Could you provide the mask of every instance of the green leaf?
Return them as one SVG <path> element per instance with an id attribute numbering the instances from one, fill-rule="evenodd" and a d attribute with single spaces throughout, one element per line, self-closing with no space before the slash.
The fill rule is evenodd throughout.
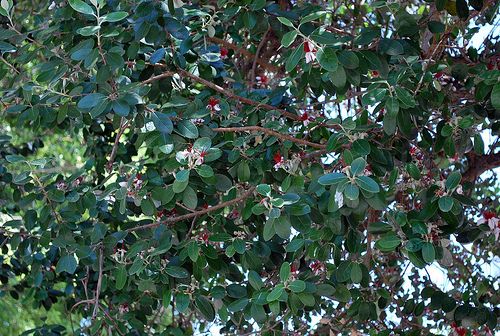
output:
<path id="1" fill-rule="evenodd" d="M 66 255 L 60 258 L 56 266 L 56 273 L 66 272 L 73 275 L 76 270 L 77 266 L 77 261 L 74 255 L 70 254 L 71 255 Z"/>
<path id="2" fill-rule="evenodd" d="M 391 96 L 387 97 L 385 105 L 386 113 L 392 115 L 390 116 L 396 117 L 398 112 L 399 112 L 399 103 L 397 99 Z"/>
<path id="3" fill-rule="evenodd" d="M 237 170 L 239 182 L 245 182 L 249 180 L 251 175 L 250 169 L 249 165 L 247 161 L 241 161 L 238 166 L 238 170 Z"/>
<path id="4" fill-rule="evenodd" d="M 357 158 L 351 163 L 351 167 L 350 170 L 353 175 L 359 175 L 363 173 L 366 166 L 366 162 L 364 158 L 360 157 L 358 158 Z"/>
<path id="5" fill-rule="evenodd" d="M 362 100 L 362 104 L 365 106 L 375 105 L 379 103 L 385 98 L 387 93 L 387 89 L 385 88 L 376 88 L 371 90 L 367 91 L 367 93 L 363 95 Z"/>
<path id="6" fill-rule="evenodd" d="M 342 50 L 338 56 L 338 60 L 345 68 L 350 69 L 355 69 L 359 67 L 359 59 L 355 52 L 346 50 Z"/>
<path id="7" fill-rule="evenodd" d="M 288 287 L 292 292 L 297 293 L 303 292 L 305 290 L 306 286 L 305 282 L 301 280 L 293 280 L 288 286 Z"/>
<path id="8" fill-rule="evenodd" d="M 288 252 L 294 252 L 301 248 L 304 244 L 304 240 L 302 239 L 297 238 L 293 240 L 286 246 L 285 250 Z"/>
<path id="9" fill-rule="evenodd" d="M 291 234 L 291 224 L 287 217 L 283 216 L 282 216 L 278 218 L 277 218 L 274 223 L 274 229 L 276 233 L 280 238 L 285 239 L 289 239 L 289 238 Z"/>
<path id="10" fill-rule="evenodd" d="M 330 173 L 322 176 L 318 179 L 318 183 L 322 185 L 331 185 L 339 183 L 344 181 L 347 180 L 347 176 L 342 173 L 338 173 L 334 172 L 336 173 Z"/>
<path id="11" fill-rule="evenodd" d="M 207 164 L 201 164 L 203 165 L 196 166 L 195 170 L 201 177 L 208 178 L 214 176 L 214 172 L 211 166 L 205 165 Z"/>
<path id="12" fill-rule="evenodd" d="M 474 137 L 474 151 L 476 154 L 483 155 L 484 153 L 484 142 L 481 135 L 479 134 L 475 134 Z M 500 104 L 500 100 L 499 98 L 499 102 Z"/>
<path id="13" fill-rule="evenodd" d="M 194 190 L 194 189 L 189 186 L 187 186 L 184 191 L 182 197 L 182 203 L 188 208 L 193 210 L 196 209 L 198 202 L 197 194 Z"/>
<path id="14" fill-rule="evenodd" d="M 343 88 L 345 85 L 347 81 L 347 76 L 344 67 L 340 66 L 339 65 L 335 71 L 329 73 L 329 77 L 334 86 L 338 88 Z"/>
<path id="15" fill-rule="evenodd" d="M 189 272 L 185 269 L 181 267 L 177 266 L 168 266 L 165 268 L 165 272 L 169 275 L 175 278 L 188 278 L 189 276 Z"/>
<path id="16" fill-rule="evenodd" d="M 186 182 L 189 180 L 190 170 L 188 170 L 184 169 L 186 170 L 181 170 L 176 173 L 175 176 L 176 181 L 181 182 Z"/>
<path id="17" fill-rule="evenodd" d="M 176 132 L 182 136 L 187 138 L 192 139 L 198 138 L 199 134 L 198 129 L 192 121 L 185 119 L 178 122 Z"/>
<path id="18" fill-rule="evenodd" d="M 429 242 L 424 242 L 422 245 L 422 256 L 425 262 L 429 263 L 429 264 L 433 262 L 435 259 L 435 249 L 433 244 Z"/>
<path id="19" fill-rule="evenodd" d="M 102 19 L 102 22 L 117 22 L 122 20 L 128 16 L 128 13 L 123 11 L 118 11 L 120 12 L 115 12 L 104 15 L 101 19 Z"/>
<path id="20" fill-rule="evenodd" d="M 210 150 L 208 149 L 211 149 L 212 142 L 211 144 L 211 139 L 207 137 L 203 137 L 201 138 L 196 140 L 193 145 L 193 149 L 200 152 L 206 152 Z M 210 162 L 207 160 L 205 160 L 205 162 Z"/>
<path id="21" fill-rule="evenodd" d="M 182 313 L 189 307 L 190 299 L 188 295 L 183 293 L 180 293 L 175 296 L 175 308 L 181 313 Z"/>
<path id="22" fill-rule="evenodd" d="M 266 196 L 270 196 L 271 192 L 271 187 L 267 184 L 261 184 L 256 187 L 256 191 L 261 195 Z"/>
<path id="23" fill-rule="evenodd" d="M 203 296 L 197 295 L 195 298 L 195 305 L 207 321 L 213 321 L 215 318 L 215 312 L 212 303 L 207 298 Z"/>
<path id="24" fill-rule="evenodd" d="M 288 47 L 294 42 L 297 36 L 297 31 L 293 30 L 289 32 L 285 34 L 284 34 L 281 40 L 281 44 L 285 47 L 287 48 Z"/>
<path id="25" fill-rule="evenodd" d="M 228 310 L 231 312 L 237 312 L 242 310 L 248 305 L 249 301 L 249 299 L 247 298 L 242 298 L 240 299 L 235 301 L 230 304 L 229 303 Z"/>
<path id="26" fill-rule="evenodd" d="M 256 271 L 252 270 L 250 270 L 248 274 L 248 279 L 251 286 L 256 290 L 260 290 L 263 286 L 263 282 L 260 276 Z"/>
<path id="27" fill-rule="evenodd" d="M 92 93 L 83 97 L 83 98 L 79 100 L 78 105 L 77 103 L 78 108 L 85 109 L 90 109 L 96 106 L 102 102 L 107 98 L 106 96 L 100 93 Z"/>
<path id="28" fill-rule="evenodd" d="M 349 290 L 346 286 L 342 285 L 337 285 L 335 288 L 335 293 L 334 291 L 333 296 L 337 301 L 342 302 L 349 302 L 350 298 L 351 298 L 351 294 Z"/>
<path id="29" fill-rule="evenodd" d="M 404 53 L 404 49 L 402 45 L 399 41 L 387 38 L 381 38 L 379 42 L 378 49 L 380 53 L 389 55 L 393 56 L 397 55 L 400 55 Z"/>
<path id="30" fill-rule="evenodd" d="M 83 1 L 81 0 L 69 0 L 68 2 L 73 9 L 78 12 L 89 15 L 95 15 L 94 9 L 89 5 Z"/>
<path id="31" fill-rule="evenodd" d="M 405 89 L 401 87 L 397 86 L 396 88 L 395 86 L 395 90 L 397 97 L 401 103 L 407 107 L 415 107 L 416 103 L 413 97 L 410 92 Z"/>
<path id="32" fill-rule="evenodd" d="M 196 262 L 199 256 L 200 252 L 200 248 L 197 242 L 193 241 L 187 245 L 187 251 L 188 255 L 191 260 L 191 261 Z"/>
<path id="33" fill-rule="evenodd" d="M 288 58 L 285 65 L 285 71 L 290 72 L 295 69 L 295 68 L 299 62 L 304 56 L 305 55 L 303 43 L 296 48 L 294 50 Z"/>
<path id="34" fill-rule="evenodd" d="M 387 114 L 384 114 L 383 123 L 383 127 L 384 131 L 387 135 L 391 135 L 395 134 L 397 126 L 397 117 L 389 113 L 385 113 Z"/>
<path id="35" fill-rule="evenodd" d="M 100 30 L 100 26 L 88 26 L 86 27 L 78 28 L 77 33 L 83 36 L 90 36 L 94 35 Z M 41 80 L 37 78 L 38 82 L 39 81 Z"/>
<path id="36" fill-rule="evenodd" d="M 173 132 L 174 126 L 171 121 L 169 116 L 163 113 L 159 112 L 154 112 L 152 113 L 151 114 L 151 119 L 157 130 L 161 132 L 162 133 L 169 134 Z"/>
<path id="37" fill-rule="evenodd" d="M 359 187 L 364 190 L 373 193 L 378 193 L 380 190 L 380 188 L 376 181 L 371 178 L 367 176 L 360 176 L 356 177 L 356 182 Z"/>
<path id="38" fill-rule="evenodd" d="M 444 212 L 448 212 L 452 209 L 453 205 L 453 198 L 452 198 L 449 196 L 444 196 L 440 198 L 438 202 L 439 208 L 440 210 Z"/>
<path id="39" fill-rule="evenodd" d="M 118 291 L 119 290 L 123 289 L 126 283 L 128 275 L 126 268 L 124 265 L 121 265 L 117 267 L 115 273 L 115 287 Z"/>
<path id="40" fill-rule="evenodd" d="M 293 23 L 288 19 L 284 17 L 278 17 L 277 19 L 283 24 L 290 27 L 293 27 Z"/>
<path id="41" fill-rule="evenodd" d="M 397 246 L 399 246 L 401 242 L 401 238 L 393 232 L 389 232 L 381 237 L 376 243 L 375 246 L 378 249 L 383 252 L 391 252 L 395 250 Z"/>
<path id="42" fill-rule="evenodd" d="M 283 282 L 285 282 L 288 278 L 290 274 L 291 267 L 289 262 L 285 262 L 281 265 L 280 270 L 280 280 Z"/>
<path id="43" fill-rule="evenodd" d="M 360 283 L 362 279 L 362 270 L 359 264 L 357 263 L 353 263 L 351 269 L 351 271 L 350 276 L 353 283 Z"/>
<path id="44" fill-rule="evenodd" d="M 458 17 L 464 20 L 468 19 L 469 15 L 469 9 L 466 0 L 456 0 L 456 5 Z"/>
<path id="45" fill-rule="evenodd" d="M 270 219 L 265 222 L 263 232 L 263 237 L 265 241 L 269 241 L 276 233 L 274 223 L 274 219 Z"/>
<path id="46" fill-rule="evenodd" d="M 337 70 L 338 66 L 338 61 L 336 53 L 334 49 L 330 47 L 326 47 L 319 50 L 318 49 L 317 56 L 316 54 L 319 63 L 323 69 L 333 72 Z"/>
<path id="47" fill-rule="evenodd" d="M 448 190 L 452 190 L 456 188 L 459 184 L 461 180 L 462 177 L 459 171 L 453 171 L 447 178 L 445 184 L 445 185 Z"/>
<path id="48" fill-rule="evenodd" d="M 407 163 L 406 166 L 406 170 L 412 178 L 418 180 L 421 178 L 421 174 L 419 168 L 413 163 Z"/>
<path id="49" fill-rule="evenodd" d="M 359 196 L 359 188 L 355 185 L 351 183 L 350 183 L 346 185 L 344 192 L 344 194 L 348 199 L 353 200 L 357 200 Z"/>
<path id="50" fill-rule="evenodd" d="M 284 287 L 282 284 L 278 284 L 267 296 L 267 302 L 272 302 L 277 300 L 280 298 L 284 291 Z"/>
<path id="51" fill-rule="evenodd" d="M 325 11 L 316 11 L 318 12 L 314 12 L 307 15 L 303 18 L 301 19 L 300 23 L 302 26 L 302 24 L 316 20 L 321 17 L 327 14 L 327 12 Z"/>
<path id="52" fill-rule="evenodd" d="M 500 110 L 500 83 L 497 83 L 493 88 L 491 92 L 491 103 L 493 107 L 497 110 Z"/>

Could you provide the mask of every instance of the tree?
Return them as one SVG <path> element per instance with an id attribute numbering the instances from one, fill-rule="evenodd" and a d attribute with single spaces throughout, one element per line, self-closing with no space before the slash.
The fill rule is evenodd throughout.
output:
<path id="1" fill-rule="evenodd" d="M 323 1 L 128 1 L 78 0 L 42 2 L 2 0 L 0 39 L 1 62 L 0 155 L 0 295 L 30 302 L 37 311 L 51 310 L 55 302 L 69 319 L 85 317 L 69 326 L 41 322 L 28 334 L 43 335 L 199 335 L 217 330 L 224 335 L 368 334 L 372 335 L 489 334 L 495 330 L 499 316 L 498 273 L 482 266 L 499 260 L 499 188 L 495 168 L 499 167 L 500 63 L 497 27 L 499 3 L 493 0 Z M 436 281 L 430 272 L 443 271 L 448 285 Z M 492 29 L 479 47 L 476 32 Z"/>

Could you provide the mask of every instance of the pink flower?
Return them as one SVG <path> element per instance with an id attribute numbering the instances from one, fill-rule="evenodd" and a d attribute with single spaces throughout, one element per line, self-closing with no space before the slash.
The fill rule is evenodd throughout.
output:
<path id="1" fill-rule="evenodd" d="M 220 50 L 220 55 L 221 59 L 223 59 L 227 58 L 228 54 L 228 49 L 224 47 L 221 47 Z"/>
<path id="2" fill-rule="evenodd" d="M 305 112 L 300 116 L 299 120 L 301 120 L 303 122 L 304 126 L 307 126 L 310 122 L 314 120 L 314 118 L 310 116 L 309 115 L 307 112 Z"/>
<path id="3" fill-rule="evenodd" d="M 313 261 L 310 265 L 311 270 L 312 270 L 315 275 L 318 275 L 322 273 L 326 270 L 325 264 L 323 262 L 319 261 Z"/>
<path id="4" fill-rule="evenodd" d="M 317 51 L 314 46 L 311 42 L 307 40 L 304 44 L 304 49 L 306 61 L 306 63 L 314 62 L 312 61 L 316 60 L 316 51 Z"/>
<path id="5" fill-rule="evenodd" d="M 262 87 L 262 86 L 266 86 L 268 83 L 268 77 L 265 75 L 259 75 L 261 76 L 256 76 L 255 78 L 257 82 L 258 85 Z"/>
<path id="6" fill-rule="evenodd" d="M 211 111 L 211 113 L 217 112 L 221 110 L 218 99 L 214 97 L 210 97 L 210 98 L 206 107 L 207 109 Z"/>
<path id="7" fill-rule="evenodd" d="M 279 153 L 281 152 L 276 152 L 273 157 L 274 163 L 274 169 L 277 170 L 283 166 L 285 162 L 284 157 Z"/>
<path id="8" fill-rule="evenodd" d="M 495 235 L 495 239 L 498 240 L 500 235 L 500 220 L 494 212 L 489 211 L 485 211 L 484 213 L 483 211 L 483 218 L 482 218 L 476 223 L 479 225 L 486 223 L 487 223 L 490 229 L 493 233 Z"/>

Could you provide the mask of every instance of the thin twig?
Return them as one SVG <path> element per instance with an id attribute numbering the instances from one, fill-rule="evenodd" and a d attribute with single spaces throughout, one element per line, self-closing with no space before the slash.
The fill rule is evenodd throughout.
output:
<path id="1" fill-rule="evenodd" d="M 162 222 L 157 222 L 145 225 L 132 228 L 125 230 L 128 232 L 132 232 L 145 229 L 154 228 L 166 223 L 173 223 L 193 218 L 199 216 L 221 209 L 238 203 L 246 199 L 252 195 L 254 191 L 255 187 L 251 187 L 243 194 L 241 196 L 229 201 L 221 203 L 217 205 L 191 213 L 179 216 L 171 217 L 166 219 Z"/>
<path id="2" fill-rule="evenodd" d="M 225 46 L 226 48 L 234 50 L 235 53 L 239 54 L 248 58 L 252 58 L 255 56 L 251 52 L 232 43 L 222 39 L 216 37 L 212 37 L 208 39 L 215 43 Z M 280 68 L 267 62 L 265 61 L 267 60 L 260 58 L 257 59 L 257 64 L 269 71 L 274 73 L 278 73 L 280 70 Z"/>
<path id="3" fill-rule="evenodd" d="M 109 172 L 111 172 L 112 168 L 112 166 L 116 157 L 120 139 L 124 132 L 128 126 L 128 121 L 126 121 L 125 117 L 122 117 L 120 123 L 120 127 L 116 135 L 115 140 L 110 156 L 107 166 L 108 173 Z"/>
<path id="4" fill-rule="evenodd" d="M 95 303 L 93 312 L 92 316 L 92 320 L 96 318 L 99 307 L 99 298 L 101 289 L 102 281 L 103 266 L 104 252 L 102 245 L 101 245 L 99 249 L 100 250 L 99 263 L 98 279 L 96 292 L 94 300 Z"/>
<path id="5" fill-rule="evenodd" d="M 260 52 L 262 48 L 266 42 L 267 36 L 271 30 L 269 27 L 268 30 L 263 34 L 262 39 L 258 45 L 254 58 L 251 71 L 250 78 L 250 83 L 249 87 L 252 88 L 255 82 L 256 75 L 255 74 L 257 64 L 259 57 Z"/>
<path id="6" fill-rule="evenodd" d="M 267 134 L 278 138 L 283 140 L 287 140 L 295 143 L 312 147 L 320 149 L 325 149 L 327 145 L 315 143 L 302 139 L 293 137 L 293 136 L 280 133 L 267 128 L 262 127 L 258 126 L 245 126 L 243 127 L 238 127 L 216 128 L 211 128 L 215 132 L 249 132 L 247 131 L 254 132 L 262 132 Z"/>
<path id="7" fill-rule="evenodd" d="M 297 121 L 301 120 L 298 115 L 271 105 L 263 103 L 244 97 L 237 95 L 230 90 L 222 88 L 218 85 L 197 76 L 187 71 L 182 69 L 178 69 L 177 72 L 167 71 L 161 74 L 152 77 L 142 82 L 142 84 L 148 84 L 168 77 L 172 77 L 177 74 L 178 75 L 185 78 L 188 78 L 194 81 L 202 84 L 227 97 L 248 105 L 254 106 L 258 108 L 263 108 L 271 111 L 275 111 L 288 118 Z"/>

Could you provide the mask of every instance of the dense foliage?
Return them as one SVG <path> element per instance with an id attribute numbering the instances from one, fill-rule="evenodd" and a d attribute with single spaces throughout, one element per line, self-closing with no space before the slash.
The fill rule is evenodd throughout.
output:
<path id="1" fill-rule="evenodd" d="M 498 288 L 499 186 L 494 169 L 500 165 L 500 53 L 496 30 L 499 3 L 492 0 L 299 1 L 232 0 L 204 1 L 113 0 L 25 1 L 1 0 L 0 59 L 1 96 L 0 101 L 0 285 L 1 307 L 11 308 L 16 299 L 40 313 L 55 308 L 66 317 L 39 321 L 26 334 L 45 335 L 199 335 L 204 333 L 281 335 L 328 334 L 415 335 L 439 334 L 470 335 L 494 333 L 500 313 Z M 435 281 L 437 272 L 446 280 Z"/>

